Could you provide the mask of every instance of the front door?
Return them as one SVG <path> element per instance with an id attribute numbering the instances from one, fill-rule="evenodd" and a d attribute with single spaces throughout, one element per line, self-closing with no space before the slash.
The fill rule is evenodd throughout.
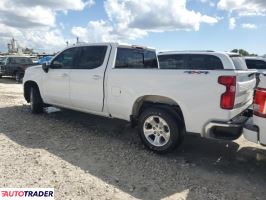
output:
<path id="1" fill-rule="evenodd" d="M 44 76 L 43 81 L 44 101 L 47 103 L 57 105 L 64 107 L 69 107 L 70 105 L 70 92 L 69 88 L 70 76 L 70 71 L 74 66 L 74 61 L 76 57 L 77 53 L 77 48 L 71 48 L 66 50 L 59 54 L 56 58 L 52 60 L 49 71 Z"/>

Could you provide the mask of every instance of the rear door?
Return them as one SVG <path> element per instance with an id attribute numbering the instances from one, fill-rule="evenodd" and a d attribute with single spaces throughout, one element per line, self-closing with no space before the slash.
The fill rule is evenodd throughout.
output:
<path id="1" fill-rule="evenodd" d="M 75 64 L 75 68 L 71 70 L 70 77 L 70 95 L 71 103 L 73 107 L 78 109 L 85 110 L 93 112 L 101 112 L 103 108 L 104 90 L 104 78 L 106 67 L 108 63 L 109 56 L 111 49 L 111 45 L 93 45 L 91 46 L 87 46 L 79 47 L 79 56 Z"/>

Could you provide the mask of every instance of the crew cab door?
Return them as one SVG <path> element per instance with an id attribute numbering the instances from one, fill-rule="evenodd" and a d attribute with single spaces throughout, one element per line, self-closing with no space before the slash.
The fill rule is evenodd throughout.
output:
<path id="1" fill-rule="evenodd" d="M 43 94 L 44 102 L 47 103 L 57 105 L 64 107 L 69 107 L 70 105 L 70 93 L 69 86 L 70 74 L 70 70 L 74 67 L 74 63 L 77 53 L 77 48 L 70 48 L 62 52 L 53 59 L 50 66 L 48 73 L 45 73 L 43 77 L 43 86 L 44 96 Z"/>
<path id="2" fill-rule="evenodd" d="M 111 47 L 110 45 L 92 45 L 90 46 L 84 46 L 78 47 L 79 51 L 79 55 L 74 69 L 71 70 L 70 75 L 70 97 L 72 106 L 77 109 L 85 111 L 96 112 L 102 112 L 103 107 L 104 93 L 104 78 L 106 67 L 107 66 Z"/>

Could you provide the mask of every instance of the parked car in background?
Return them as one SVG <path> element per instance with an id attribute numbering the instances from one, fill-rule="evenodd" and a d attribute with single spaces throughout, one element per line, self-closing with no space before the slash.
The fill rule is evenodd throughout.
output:
<path id="1" fill-rule="evenodd" d="M 266 58 L 260 57 L 245 57 L 246 62 L 248 69 L 255 69 L 259 71 L 260 72 L 266 72 Z"/>
<path id="2" fill-rule="evenodd" d="M 24 88 L 24 97 L 31 105 L 31 113 L 39 113 L 43 111 L 43 107 L 48 104 L 98 115 L 126 120 L 137 126 L 140 137 L 147 147 L 157 152 L 169 152 L 181 144 L 186 132 L 199 133 L 202 137 L 232 140 L 237 138 L 242 134 L 243 126 L 249 116 L 247 110 L 252 105 L 254 89 L 256 82 L 254 72 L 248 71 L 244 61 L 238 55 L 210 52 L 181 53 L 168 52 L 159 54 L 160 65 L 159 69 L 155 50 L 150 48 L 112 43 L 100 43 L 98 44 L 86 44 L 67 48 L 60 53 L 47 65 L 31 67 L 27 69 L 23 80 Z"/>
<path id="3" fill-rule="evenodd" d="M 5 76 L 10 76 L 15 77 L 17 82 L 21 81 L 24 75 L 25 70 L 29 67 L 35 65 L 32 61 L 31 58 L 23 56 L 6 56 L 8 57 L 4 57 L 4 58 L 0 63 L 0 77 Z"/>
<path id="4" fill-rule="evenodd" d="M 262 145 L 266 145 L 266 73 L 264 73 L 260 75 L 260 82 L 257 89 L 256 89 L 254 101 L 254 106 L 253 111 L 254 109 L 254 114 L 253 118 L 250 118 L 244 129 L 244 135 L 246 139 L 252 142 L 261 144 Z"/>
<path id="5" fill-rule="evenodd" d="M 5 58 L 1 56 L 0 56 L 0 62 L 3 62 L 1 61 Z"/>
<path id="6" fill-rule="evenodd" d="M 42 58 L 38 60 L 37 64 L 40 64 L 41 65 L 45 63 L 50 61 L 54 56 L 46 56 L 42 57 Z"/>

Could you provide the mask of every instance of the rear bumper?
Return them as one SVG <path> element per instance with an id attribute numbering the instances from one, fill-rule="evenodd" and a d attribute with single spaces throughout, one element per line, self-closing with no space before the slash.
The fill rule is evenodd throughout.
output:
<path id="1" fill-rule="evenodd" d="M 244 137 L 249 141 L 254 143 L 258 143 L 264 145 L 266 145 L 266 119 L 261 117 L 255 116 L 255 115 L 247 121 L 244 127 L 243 132 Z"/>
<path id="2" fill-rule="evenodd" d="M 207 124 L 204 129 L 204 137 L 209 138 L 227 140 L 235 140 L 239 138 L 242 134 L 243 132 L 243 128 L 248 120 L 252 117 L 252 112 L 251 110 L 247 110 L 247 111 L 228 121 L 212 121 L 208 123 Z"/>

